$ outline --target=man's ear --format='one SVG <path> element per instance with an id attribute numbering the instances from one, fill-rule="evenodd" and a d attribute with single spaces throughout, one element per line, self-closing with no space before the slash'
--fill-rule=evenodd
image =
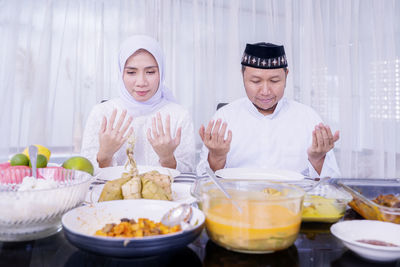
<path id="1" fill-rule="evenodd" d="M 286 72 L 286 78 L 288 76 L 289 70 L 287 67 Z"/>

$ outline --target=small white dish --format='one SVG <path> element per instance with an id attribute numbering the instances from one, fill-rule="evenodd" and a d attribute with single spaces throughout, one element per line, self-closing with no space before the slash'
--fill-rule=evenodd
<path id="1" fill-rule="evenodd" d="M 400 225 L 392 223 L 379 221 L 367 220 L 353 220 L 351 221 L 344 221 L 336 223 L 330 228 L 332 234 L 343 242 L 343 243 L 347 248 L 364 258 L 374 261 L 378 261 L 382 262 L 387 261 L 393 261 L 400 258 Z M 357 241 L 360 240 L 375 240 L 390 243 L 396 245 L 396 247 L 383 246 L 379 245 L 373 245 Z"/>
<path id="2" fill-rule="evenodd" d="M 249 179 L 264 180 L 285 181 L 299 181 L 305 178 L 302 174 L 295 172 L 287 170 L 272 169 L 252 168 L 227 168 L 221 169 L 216 171 L 215 174 L 219 177 L 226 179 Z"/>
<path id="3" fill-rule="evenodd" d="M 121 177 L 122 173 L 129 171 L 124 167 L 126 166 L 115 166 L 113 167 L 101 168 L 99 172 L 96 176 L 97 179 L 110 180 L 116 179 Z M 174 169 L 167 168 L 159 166 L 139 165 L 137 167 L 140 174 L 151 171 L 155 170 L 162 174 L 169 175 L 173 177 L 176 177 L 180 175 L 180 173 L 178 170 Z"/>

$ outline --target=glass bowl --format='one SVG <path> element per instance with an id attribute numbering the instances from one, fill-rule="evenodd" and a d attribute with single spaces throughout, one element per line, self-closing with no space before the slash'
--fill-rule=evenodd
<path id="1" fill-rule="evenodd" d="M 242 213 L 237 209 L 231 200 L 227 199 L 223 193 L 216 187 L 214 183 L 207 178 L 200 178 L 194 183 L 191 189 L 192 195 L 198 200 L 199 208 L 202 209 L 206 216 L 206 228 L 208 235 L 212 241 L 230 250 L 247 253 L 268 253 L 285 249 L 292 245 L 296 239 L 300 228 L 303 199 L 305 192 L 300 187 L 283 183 L 263 180 L 231 180 L 219 179 L 222 185 L 232 197 L 232 199 L 241 207 Z"/>
<path id="2" fill-rule="evenodd" d="M 92 180 L 92 176 L 85 172 L 65 169 L 61 167 L 51 167 L 38 169 L 38 173 L 39 179 L 48 183 L 52 184 L 53 188 L 43 189 L 28 189 L 22 182 L 26 176 L 31 176 L 32 170 L 28 167 L 22 166 L 18 166 L 0 170 L 0 241 L 22 241 L 33 240 L 49 236 L 61 230 L 61 218 L 64 213 L 81 204 L 84 200 Z M 25 190 L 21 190 L 25 186 Z"/>
<path id="3" fill-rule="evenodd" d="M 334 223 L 341 219 L 344 215 L 347 208 L 347 204 L 352 200 L 352 196 L 344 190 L 328 180 L 319 183 L 316 181 L 305 180 L 295 184 L 305 189 L 306 193 L 303 206 L 302 219 L 303 222 L 317 222 Z"/>

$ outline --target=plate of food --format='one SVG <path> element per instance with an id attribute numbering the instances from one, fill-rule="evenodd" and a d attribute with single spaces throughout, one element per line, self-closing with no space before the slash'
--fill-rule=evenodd
<path id="1" fill-rule="evenodd" d="M 374 261 L 393 261 L 400 258 L 400 225 L 388 222 L 369 220 L 354 220 L 350 221 L 343 221 L 333 224 L 330 229 L 332 234 L 343 242 L 346 247 L 362 257 Z"/>
<path id="2" fill-rule="evenodd" d="M 285 181 L 297 181 L 302 180 L 305 178 L 302 174 L 292 171 L 288 170 L 274 169 L 252 168 L 227 168 L 221 169 L 216 171 L 215 173 L 218 177 L 226 179 L 257 179 L 264 180 Z"/>
<path id="3" fill-rule="evenodd" d="M 133 155 L 134 147 L 134 139 L 130 139 L 128 142 L 130 145 L 127 150 L 128 163 L 124 166 L 104 168 L 96 177 L 97 186 L 94 186 L 87 196 L 86 201 L 91 203 L 96 202 L 102 202 L 115 200 L 142 199 L 168 200 L 170 201 L 190 203 L 197 201 L 190 195 L 190 184 L 173 183 L 173 178 L 180 174 L 177 170 L 153 166 L 143 166 L 137 165 Z"/>
<path id="4" fill-rule="evenodd" d="M 126 166 L 117 166 L 111 167 L 101 168 L 99 172 L 96 176 L 95 178 L 99 180 L 112 180 L 121 177 L 122 173 L 127 172 L 129 171 L 130 167 L 130 165 Z M 168 175 L 174 178 L 180 175 L 179 171 L 175 169 L 167 168 L 159 166 L 141 165 L 137 165 L 137 169 L 139 174 L 141 174 L 152 171 L 156 171 L 160 173 L 161 174 Z"/>
<path id="5" fill-rule="evenodd" d="M 162 216 L 171 209 L 179 205 L 178 203 L 158 200 L 136 199 L 132 200 L 120 200 L 96 203 L 89 205 L 76 208 L 65 214 L 62 218 L 62 223 L 66 238 L 74 245 L 79 248 L 94 253 L 114 257 L 142 257 L 155 255 L 184 247 L 195 240 L 201 233 L 204 226 L 205 216 L 199 209 L 192 207 L 192 216 L 188 224 L 177 227 L 177 226 L 168 227 L 160 223 Z"/>
<path id="6" fill-rule="evenodd" d="M 155 188 L 154 192 L 151 192 L 152 188 L 148 189 L 142 188 L 140 194 L 140 199 L 157 199 L 168 200 L 181 203 L 188 203 L 188 204 L 196 202 L 195 198 L 191 196 L 190 191 L 191 185 L 186 183 L 171 183 L 170 188 L 171 193 L 170 197 L 163 192 L 161 192 Z M 115 200 L 130 199 L 125 197 L 122 188 L 123 185 L 109 186 L 105 189 L 105 184 L 101 184 L 93 187 L 91 191 L 87 194 L 86 201 L 90 203 L 101 202 Z M 143 190 L 150 193 L 142 194 Z M 145 185 L 146 188 L 149 185 Z"/>

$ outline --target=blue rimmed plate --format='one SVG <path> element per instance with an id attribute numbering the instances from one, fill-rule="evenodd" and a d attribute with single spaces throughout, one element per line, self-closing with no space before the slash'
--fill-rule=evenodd
<path id="1" fill-rule="evenodd" d="M 155 255 L 184 247 L 195 240 L 201 233 L 204 226 L 205 217 L 202 211 L 193 207 L 193 216 L 190 222 L 191 227 L 180 232 L 166 235 L 152 236 L 140 238 L 119 238 L 94 236 L 95 231 L 102 228 L 108 223 L 119 223 L 121 218 L 147 218 L 156 221 L 160 221 L 163 214 L 180 203 L 156 200 L 137 199 L 139 200 L 120 200 L 97 203 L 73 209 L 62 216 L 62 223 L 66 238 L 74 245 L 79 248 L 94 253 L 114 257 L 143 257 Z"/>

